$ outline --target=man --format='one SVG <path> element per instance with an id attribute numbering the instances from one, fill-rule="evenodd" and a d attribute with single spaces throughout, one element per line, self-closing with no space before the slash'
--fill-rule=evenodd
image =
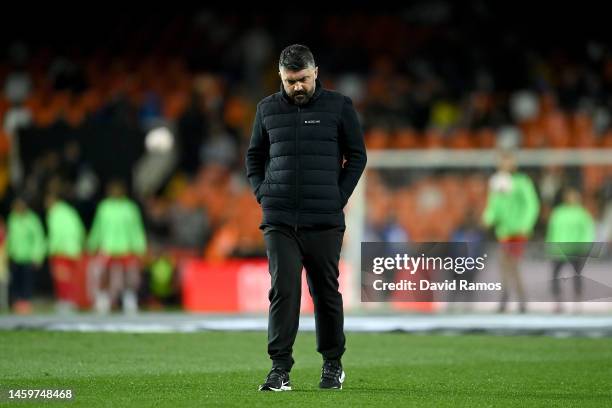
<path id="1" fill-rule="evenodd" d="M 9 310 L 9 272 L 7 255 L 6 246 L 6 226 L 3 218 L 0 214 L 0 311 Z"/>
<path id="2" fill-rule="evenodd" d="M 560 280 L 559 275 L 564 265 L 568 262 L 573 268 L 575 273 L 573 277 L 574 291 L 574 302 L 581 302 L 582 286 L 581 273 L 595 239 L 595 223 L 592 216 L 582 204 L 580 192 L 576 188 L 568 187 L 563 192 L 563 203 L 557 206 L 550 215 L 546 238 L 548 252 L 553 260 L 552 292 L 556 302 L 555 313 L 562 313 Z"/>
<path id="3" fill-rule="evenodd" d="M 77 306 L 77 295 L 78 289 L 77 284 L 78 272 L 81 265 L 81 259 L 85 236 L 85 229 L 78 213 L 71 205 L 61 199 L 54 193 L 49 193 L 46 198 L 47 214 L 48 243 L 51 269 L 57 301 L 57 308 L 59 312 L 68 312 L 74 310 Z"/>
<path id="4" fill-rule="evenodd" d="M 31 302 L 34 280 L 34 270 L 40 268 L 44 260 L 46 252 L 43 226 L 37 214 L 29 208 L 24 198 L 18 196 L 14 201 L 7 221 L 7 251 L 10 264 L 10 272 L 9 295 L 12 300 L 12 307 L 17 314 L 28 314 L 32 312 Z"/>
<path id="5" fill-rule="evenodd" d="M 516 170 L 515 160 L 511 152 L 502 152 L 498 171 L 490 179 L 487 203 L 482 219 L 485 227 L 494 227 L 496 236 L 501 245 L 502 297 L 498 311 L 505 312 L 509 295 L 509 284 L 514 285 L 519 299 L 519 309 L 522 314 L 526 311 L 526 300 L 518 266 L 525 244 L 532 232 L 539 214 L 539 200 L 534 186 L 529 176 Z"/>
<path id="6" fill-rule="evenodd" d="M 271 279 L 268 337 L 268 353 L 272 361 L 272 369 L 259 389 L 263 391 L 277 391 L 290 390 L 289 373 L 294 363 L 292 349 L 298 329 L 301 291 L 301 270 L 305 266 L 309 291 L 314 303 L 317 338 L 317 351 L 322 354 L 324 360 L 319 387 L 329 389 L 341 389 L 345 376 L 341 362 L 345 347 L 342 297 L 338 289 L 338 264 L 345 226 L 343 210 L 365 167 L 366 155 L 362 131 L 350 98 L 322 88 L 312 52 L 304 45 L 291 45 L 282 51 L 279 62 L 279 73 L 282 83 L 279 92 L 265 98 L 258 104 L 251 140 L 246 159 L 247 175 L 255 195 L 263 210 L 263 220 L 261 225 L 266 243 Z"/>
<path id="7" fill-rule="evenodd" d="M 126 196 L 126 188 L 122 181 L 116 180 L 109 183 L 107 188 L 108 196 L 98 205 L 89 238 L 88 245 L 90 251 L 98 253 L 98 259 L 101 264 L 99 287 L 95 296 L 95 307 L 98 312 L 104 314 L 110 312 L 117 290 L 111 284 L 111 276 L 121 276 L 123 284 L 122 306 L 125 313 L 133 313 L 137 311 L 138 306 L 136 294 L 140 283 L 139 258 L 145 254 L 146 248 L 146 239 L 140 211 L 136 204 Z"/>

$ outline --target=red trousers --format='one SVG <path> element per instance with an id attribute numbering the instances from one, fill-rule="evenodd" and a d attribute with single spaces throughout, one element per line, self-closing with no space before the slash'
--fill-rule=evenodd
<path id="1" fill-rule="evenodd" d="M 78 279 L 79 268 L 81 267 L 81 258 L 72 258 L 61 256 L 53 256 L 50 261 L 51 265 L 51 270 L 56 298 L 61 301 L 77 303 Z"/>

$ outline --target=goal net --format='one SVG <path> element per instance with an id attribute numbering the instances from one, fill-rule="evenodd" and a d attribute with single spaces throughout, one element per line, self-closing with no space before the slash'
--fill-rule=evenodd
<path id="1" fill-rule="evenodd" d="M 353 303 L 358 305 L 362 294 L 361 264 L 362 242 L 456 242 L 466 239 L 466 233 L 479 234 L 485 245 L 496 246 L 495 237 L 492 231 L 481 228 L 481 219 L 486 203 L 491 175 L 495 174 L 499 159 L 499 151 L 492 149 L 468 150 L 436 149 L 432 150 L 377 150 L 369 152 L 367 167 L 346 209 L 347 233 L 342 255 L 345 263 L 350 264 L 357 290 L 353 291 Z M 597 258 L 590 263 L 600 266 L 599 271 L 612 270 L 611 253 L 609 243 L 612 237 L 612 149 L 522 149 L 513 151 L 518 170 L 528 175 L 534 183 L 540 203 L 539 215 L 525 255 L 520 262 L 520 273 L 523 279 L 536 275 L 550 279 L 550 262 L 538 253 L 542 247 L 535 244 L 545 241 L 550 212 L 561 202 L 564 189 L 571 186 L 580 191 L 582 204 L 593 217 L 595 225 L 595 242 L 601 243 Z M 449 305 L 406 301 L 381 303 L 360 303 L 365 308 L 377 308 L 431 310 L 445 310 Z M 593 311 L 612 311 L 612 303 L 599 302 L 580 302 L 583 309 Z M 549 310 L 553 306 L 542 298 L 528 299 L 530 310 Z M 495 309 L 494 302 L 474 302 L 470 307 L 477 310 Z M 489 259 L 493 266 L 497 261 L 494 249 L 493 259 Z M 568 269 L 560 276 L 571 276 Z M 524 285 L 530 285 L 527 278 Z"/>

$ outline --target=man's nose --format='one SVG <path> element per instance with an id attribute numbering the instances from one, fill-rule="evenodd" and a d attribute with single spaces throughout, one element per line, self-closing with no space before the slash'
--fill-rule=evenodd
<path id="1" fill-rule="evenodd" d="M 302 84 L 298 83 L 295 85 L 294 86 L 294 91 L 301 91 L 303 88 Z"/>

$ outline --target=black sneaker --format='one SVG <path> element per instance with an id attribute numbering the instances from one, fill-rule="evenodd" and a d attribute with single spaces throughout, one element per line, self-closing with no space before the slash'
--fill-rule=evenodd
<path id="1" fill-rule="evenodd" d="M 342 385 L 345 379 L 345 373 L 339 360 L 326 360 L 323 365 L 319 387 L 323 389 L 342 389 Z"/>
<path id="2" fill-rule="evenodd" d="M 259 386 L 259 391 L 289 391 L 292 389 L 289 377 L 289 373 L 285 370 L 281 368 L 272 368 L 267 377 L 265 382 Z"/>

